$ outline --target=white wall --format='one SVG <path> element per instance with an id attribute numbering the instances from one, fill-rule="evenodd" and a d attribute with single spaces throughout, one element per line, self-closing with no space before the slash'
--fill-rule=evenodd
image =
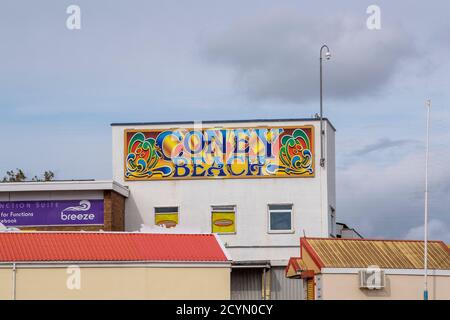
<path id="1" fill-rule="evenodd" d="M 423 276 L 419 274 L 413 274 L 409 275 L 403 274 L 386 274 L 386 287 L 380 290 L 359 289 L 359 277 L 357 273 L 351 274 L 336 274 L 330 273 L 328 274 L 321 274 L 322 299 L 327 300 L 376 300 L 380 299 L 397 300 L 423 300 Z M 429 300 L 450 299 L 450 276 L 446 275 L 430 275 L 428 279 Z"/>
<path id="2" fill-rule="evenodd" d="M 131 231 L 139 229 L 141 224 L 153 225 L 154 221 L 154 206 L 180 206 L 179 226 L 197 232 L 211 232 L 211 205 L 236 205 L 236 234 L 221 236 L 234 260 L 286 260 L 299 254 L 299 239 L 304 230 L 307 236 L 329 236 L 329 204 L 335 206 L 334 171 L 334 130 L 327 122 L 325 130 L 329 139 L 326 155 L 329 165 L 329 173 L 319 165 L 320 153 L 320 139 L 319 120 L 304 121 L 227 123 L 204 124 L 205 128 L 217 126 L 225 127 L 288 126 L 315 125 L 315 178 L 278 178 L 220 179 L 149 181 L 124 181 L 124 129 L 166 129 L 173 128 L 177 125 L 118 125 L 112 127 L 113 157 L 113 179 L 130 188 L 130 196 L 126 202 L 126 230 Z M 268 204 L 292 203 L 294 210 L 294 232 L 289 234 L 267 234 Z M 182 127 L 189 128 L 193 125 L 183 125 Z"/>
<path id="3" fill-rule="evenodd" d="M 206 300 L 210 299 L 225 300 L 230 299 L 230 267 L 225 265 L 211 267 L 206 264 L 192 263 L 189 267 L 174 264 L 162 266 L 142 265 L 134 266 L 127 263 L 115 266 L 107 265 L 80 265 L 80 289 L 69 289 L 67 285 L 68 279 L 73 275 L 67 273 L 67 266 L 61 264 L 56 266 L 42 264 L 38 266 L 28 265 L 24 266 L 20 264 L 16 266 L 15 281 L 15 299 L 20 300 L 27 300 L 31 299 L 42 300 L 71 300 L 84 299 L 91 300 L 106 299 L 121 300 L 136 299 L 165 300 L 182 300 L 193 299 Z M 12 266 L 0 265 L 0 300 L 13 299 L 13 287 Z"/>
<path id="4" fill-rule="evenodd" d="M 328 204 L 327 208 L 328 214 L 328 232 L 330 236 L 335 236 L 336 232 L 336 221 L 331 222 L 331 207 L 335 208 L 335 215 L 337 215 L 336 200 L 336 171 L 335 148 L 335 136 L 334 131 L 329 124 L 326 128 L 326 154 L 325 152 L 326 162 L 327 176 L 325 182 L 326 187 L 327 185 L 327 190 Z"/>

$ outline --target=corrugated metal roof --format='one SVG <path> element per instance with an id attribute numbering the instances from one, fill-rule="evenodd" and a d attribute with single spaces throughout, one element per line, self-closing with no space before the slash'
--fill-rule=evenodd
<path id="1" fill-rule="evenodd" d="M 214 235 L 206 234 L 154 234 L 132 233 L 109 233 L 105 232 L 93 233 L 43 233 L 39 232 L 33 233 L 5 232 L 0 234 L 0 262 L 77 261 L 193 261 L 216 262 L 224 262 L 228 259 Z"/>
<path id="2" fill-rule="evenodd" d="M 338 239 L 316 238 L 301 238 L 301 244 L 302 250 L 306 249 L 314 258 L 321 268 L 364 268 L 374 264 L 381 268 L 400 269 L 422 269 L 424 266 L 423 260 L 424 254 L 424 241 L 396 240 L 377 240 L 355 239 Z M 442 241 L 428 241 L 428 269 L 437 269 L 450 270 L 450 250 Z"/>

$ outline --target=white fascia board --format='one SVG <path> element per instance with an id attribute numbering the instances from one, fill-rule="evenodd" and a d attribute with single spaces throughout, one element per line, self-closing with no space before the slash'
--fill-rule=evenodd
<path id="1" fill-rule="evenodd" d="M 129 197 L 130 191 L 128 188 L 122 185 L 115 181 L 112 181 L 112 190 L 120 194 L 125 197 Z"/>
<path id="2" fill-rule="evenodd" d="M 75 191 L 98 190 L 111 190 L 116 192 L 125 197 L 129 197 L 129 189 L 112 180 L 95 180 L 91 181 L 59 181 L 37 182 L 12 182 L 0 183 L 0 192 L 38 192 L 42 191 L 46 192 L 51 191 Z"/>
<path id="3" fill-rule="evenodd" d="M 319 119 L 313 118 L 306 118 L 304 119 L 279 119 L 265 120 L 263 119 L 227 121 L 200 121 L 196 122 L 192 121 L 172 122 L 149 122 L 127 123 L 122 123 L 112 124 L 113 129 L 118 127 L 120 131 L 126 129 L 129 130 L 158 129 L 166 129 L 192 128 L 195 126 L 201 125 L 204 129 L 217 128 L 265 128 L 272 127 L 295 126 L 301 126 L 306 125 L 319 126 Z M 330 120 L 324 118 L 323 121 L 329 124 L 332 129 L 335 130 L 329 121 Z"/>
<path id="4" fill-rule="evenodd" d="M 425 270 L 421 269 L 389 269 L 379 268 L 382 270 L 388 275 L 423 275 Z M 325 274 L 356 274 L 360 271 L 366 268 L 322 268 L 320 273 Z M 433 276 L 450 276 L 450 270 L 430 269 L 427 274 Z"/>
<path id="5" fill-rule="evenodd" d="M 232 261 L 232 259 L 227 249 L 224 244 L 221 240 L 217 234 L 213 233 L 214 236 L 217 242 L 221 248 L 221 249 L 225 255 L 228 261 Z"/>
<path id="6" fill-rule="evenodd" d="M 271 260 L 270 263 L 272 267 L 286 267 L 288 264 L 289 260 Z"/>

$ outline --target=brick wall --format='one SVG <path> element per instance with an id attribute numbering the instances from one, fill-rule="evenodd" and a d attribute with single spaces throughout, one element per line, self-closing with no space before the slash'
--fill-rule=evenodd
<path id="1" fill-rule="evenodd" d="M 125 198 L 121 195 L 113 191 L 104 191 L 104 208 L 105 212 L 104 223 L 104 230 L 111 231 L 124 231 L 125 225 L 124 219 L 125 211 Z"/>

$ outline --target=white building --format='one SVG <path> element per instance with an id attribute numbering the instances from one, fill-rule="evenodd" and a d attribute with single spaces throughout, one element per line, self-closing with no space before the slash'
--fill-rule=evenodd
<path id="1" fill-rule="evenodd" d="M 283 293 L 284 269 L 290 257 L 298 253 L 300 236 L 326 237 L 335 235 L 335 129 L 327 119 L 323 120 L 324 167 L 320 166 L 321 148 L 319 119 L 284 119 L 272 120 L 208 121 L 201 123 L 185 122 L 133 123 L 112 123 L 113 179 L 130 189 L 130 195 L 126 202 L 125 215 L 126 231 L 138 230 L 142 224 L 151 225 L 160 224 L 199 233 L 219 233 L 234 262 L 232 278 L 232 298 L 296 298 Z M 274 289 L 277 281 L 279 290 Z"/>

